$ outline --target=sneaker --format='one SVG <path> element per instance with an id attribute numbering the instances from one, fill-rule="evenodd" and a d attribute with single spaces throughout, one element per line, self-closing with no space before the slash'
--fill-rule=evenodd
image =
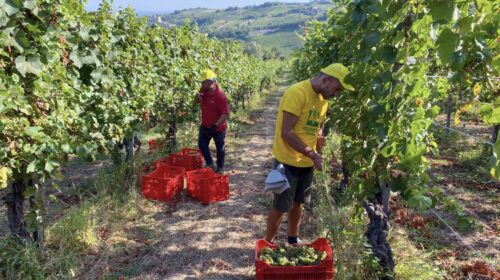
<path id="1" fill-rule="evenodd" d="M 217 167 L 215 171 L 217 173 L 222 175 L 223 173 L 224 175 L 224 168 L 222 167 Z"/>
<path id="2" fill-rule="evenodd" d="M 216 168 L 215 168 L 214 164 L 209 164 L 211 165 L 207 165 L 206 168 L 210 168 L 211 170 L 215 172 Z"/>

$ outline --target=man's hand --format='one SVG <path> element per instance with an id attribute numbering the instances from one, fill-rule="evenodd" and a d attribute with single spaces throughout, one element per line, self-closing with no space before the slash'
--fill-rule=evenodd
<path id="1" fill-rule="evenodd" d="M 316 170 L 321 172 L 322 171 L 323 171 L 322 165 L 323 163 L 323 157 L 320 155 L 315 153 L 315 155 L 313 159 L 314 166 Z"/>
<path id="2" fill-rule="evenodd" d="M 314 167 L 316 170 L 321 172 L 323 170 L 322 167 L 323 161 L 323 157 L 319 154 L 312 151 L 310 155 L 310 157 L 313 161 Z"/>
<path id="3" fill-rule="evenodd" d="M 312 159 L 314 164 L 315 169 L 322 172 L 322 164 L 323 160 L 322 156 L 318 154 L 311 148 L 306 145 L 298 136 L 294 134 L 293 129 L 297 122 L 299 117 L 293 114 L 283 110 L 283 120 L 281 132 L 281 137 L 283 138 L 284 142 L 291 146 L 292 148 L 306 156 Z"/>
<path id="4" fill-rule="evenodd" d="M 318 135 L 317 138 L 316 151 L 317 149 L 318 153 L 322 154 L 323 149 L 326 144 L 326 138 L 320 135 Z"/>

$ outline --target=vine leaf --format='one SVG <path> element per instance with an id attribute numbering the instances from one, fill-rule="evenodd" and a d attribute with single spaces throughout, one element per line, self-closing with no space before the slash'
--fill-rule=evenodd
<path id="1" fill-rule="evenodd" d="M 457 36 L 448 28 L 444 28 L 441 32 L 436 41 L 436 44 L 439 57 L 443 63 L 447 64 L 451 61 L 453 53 L 456 47 L 457 43 Z"/>
<path id="2" fill-rule="evenodd" d="M 435 22 L 447 22 L 453 19 L 455 10 L 455 6 L 454 1 L 450 0 L 433 0 L 435 1 L 430 1 L 429 5 L 430 11 L 432 18 Z"/>
<path id="3" fill-rule="evenodd" d="M 41 71 L 42 71 L 43 66 L 40 60 L 39 56 L 31 56 L 27 58 L 24 56 L 20 56 L 15 59 L 16 68 L 23 77 L 27 77 L 25 76 L 30 73 L 39 76 Z"/>
<path id="4" fill-rule="evenodd" d="M 395 62 L 397 55 L 397 49 L 391 46 L 387 45 L 385 45 L 376 51 L 375 56 L 377 59 L 385 61 L 388 63 L 392 64 Z"/>

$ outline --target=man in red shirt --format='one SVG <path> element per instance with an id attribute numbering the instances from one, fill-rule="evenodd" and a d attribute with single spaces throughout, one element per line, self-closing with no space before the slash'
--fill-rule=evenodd
<path id="1" fill-rule="evenodd" d="M 216 74 L 210 69 L 202 70 L 201 81 L 202 84 L 198 94 L 196 96 L 195 101 L 201 105 L 201 125 L 199 131 L 198 146 L 206 162 L 206 166 L 213 169 L 218 173 L 223 173 L 225 153 L 225 133 L 227 126 L 227 120 L 229 116 L 229 107 L 227 99 L 224 92 L 220 88 L 216 81 Z M 216 146 L 217 154 L 217 166 L 215 166 L 209 149 L 209 143 L 213 137 Z"/>

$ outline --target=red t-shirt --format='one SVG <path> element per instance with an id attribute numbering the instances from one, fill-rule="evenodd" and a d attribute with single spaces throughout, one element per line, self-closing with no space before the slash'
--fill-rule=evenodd
<path id="1" fill-rule="evenodd" d="M 220 89 L 217 83 L 214 90 L 210 92 L 207 91 L 203 92 L 202 91 L 203 95 L 201 103 L 201 122 L 204 127 L 209 128 L 213 126 L 219 119 L 223 114 L 229 114 L 229 107 L 227 99 L 224 92 Z M 225 121 L 217 127 L 217 131 L 224 131 L 227 127 L 227 122 Z"/>

